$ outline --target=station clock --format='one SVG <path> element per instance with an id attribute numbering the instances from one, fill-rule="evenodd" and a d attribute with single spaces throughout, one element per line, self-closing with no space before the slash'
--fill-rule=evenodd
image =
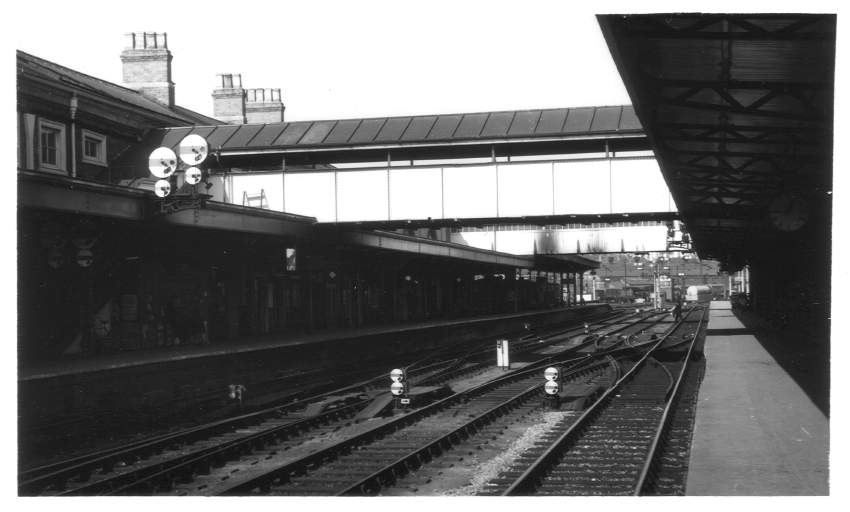
<path id="1" fill-rule="evenodd" d="M 804 198 L 797 194 L 791 193 L 784 193 L 775 197 L 768 206 L 768 218 L 771 224 L 778 230 L 789 232 L 798 230 L 805 225 L 809 218 L 809 208 L 808 203 Z"/>

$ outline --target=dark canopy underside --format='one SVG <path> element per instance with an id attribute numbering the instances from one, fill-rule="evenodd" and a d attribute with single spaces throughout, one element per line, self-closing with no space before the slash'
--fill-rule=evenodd
<path id="1" fill-rule="evenodd" d="M 649 137 L 671 192 L 701 255 L 725 261 L 735 268 L 746 262 L 754 252 L 790 239 L 802 240 L 812 238 L 828 244 L 831 210 L 833 95 L 836 16 L 830 15 L 784 14 L 779 15 L 657 14 L 649 15 L 604 15 L 597 18 L 631 97 L 638 116 Z M 779 195 L 793 193 L 806 199 L 811 215 L 806 226 L 791 234 L 781 232 L 769 224 L 768 208 Z"/>

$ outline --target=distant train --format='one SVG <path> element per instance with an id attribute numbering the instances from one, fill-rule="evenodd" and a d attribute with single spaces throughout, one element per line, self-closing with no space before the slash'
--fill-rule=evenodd
<path id="1" fill-rule="evenodd" d="M 714 295 L 710 286 L 704 285 L 693 285 L 687 287 L 685 299 L 688 302 L 706 302 L 712 300 Z"/>

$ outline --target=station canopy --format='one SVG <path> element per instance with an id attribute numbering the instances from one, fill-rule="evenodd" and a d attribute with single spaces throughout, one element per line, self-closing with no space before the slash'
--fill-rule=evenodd
<path id="1" fill-rule="evenodd" d="M 598 15 L 601 28 L 678 208 L 701 256 L 720 260 L 736 269 L 758 251 L 789 245 L 789 241 L 816 240 L 828 244 L 831 217 L 834 71 L 836 16 L 814 14 L 655 14 L 647 15 Z M 793 222 L 777 229 L 775 218 L 798 213 L 805 208 L 809 220 L 803 228 Z M 793 206 L 789 197 L 800 197 L 806 207 Z"/>

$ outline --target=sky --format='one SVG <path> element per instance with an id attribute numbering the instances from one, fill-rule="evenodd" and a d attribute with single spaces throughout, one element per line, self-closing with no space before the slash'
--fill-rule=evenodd
<path id="1" fill-rule="evenodd" d="M 161 2 L 157 0 L 143 3 L 147 8 L 120 22 L 114 4 L 94 2 L 54 3 L 55 12 L 39 31 L 21 30 L 15 34 L 16 48 L 109 81 L 121 83 L 120 51 L 124 48 L 126 32 L 166 32 L 173 57 L 172 70 L 177 104 L 212 116 L 212 95 L 217 73 L 241 73 L 245 88 L 281 88 L 288 121 L 397 115 L 622 104 L 630 103 L 591 10 L 570 10 L 567 3 L 541 2 L 486 3 L 482 2 L 259 2 L 247 3 L 225 2 Z M 81 5 L 93 5 L 93 11 L 102 10 L 105 20 L 96 24 L 66 24 L 66 20 L 80 18 Z"/>
<path id="2" fill-rule="evenodd" d="M 1 39 L 4 48 L 2 66 L 11 76 L 14 69 L 14 48 L 115 83 L 121 83 L 120 55 L 128 32 L 152 31 L 168 33 L 178 105 L 212 116 L 212 97 L 217 73 L 241 73 L 245 88 L 281 88 L 288 121 L 625 104 L 630 102 L 595 19 L 596 13 L 677 12 L 839 12 L 839 41 L 836 98 L 836 147 L 840 147 L 843 105 L 842 89 L 844 25 L 839 1 L 775 2 L 734 1 L 690 2 L 685 0 L 644 2 L 606 1 L 584 2 L 431 0 L 426 2 L 380 1 L 222 1 L 148 0 L 143 2 L 69 1 L 49 0 L 5 3 Z M 14 133 L 14 78 L 3 80 L 6 129 Z M 840 191 L 843 175 L 836 172 L 836 219 L 844 212 Z M 14 222 L 14 202 L 6 202 L 3 212 L 8 222 Z M 836 155 L 835 169 L 842 169 L 842 156 Z M 836 242 L 836 259 L 844 246 Z"/>
<path id="3" fill-rule="evenodd" d="M 241 73 L 245 88 L 281 88 L 288 121 L 628 104 L 629 99 L 594 17 L 598 13 L 707 11 L 716 12 L 838 12 L 839 2 L 755 2 L 750 0 L 702 2 L 678 1 L 632 2 L 601 0 L 595 2 L 434 0 L 426 2 L 367 0 L 351 2 L 325 0 L 264 2 L 146 0 L 139 3 L 84 0 L 69 2 L 49 0 L 37 2 L 16 2 L 4 11 L 4 28 L 0 34 L 5 49 L 15 48 L 115 83 L 121 83 L 121 54 L 128 32 L 167 32 L 178 105 L 212 116 L 212 95 L 217 73 Z M 7 69 L 11 73 L 13 52 L 6 51 Z"/>

